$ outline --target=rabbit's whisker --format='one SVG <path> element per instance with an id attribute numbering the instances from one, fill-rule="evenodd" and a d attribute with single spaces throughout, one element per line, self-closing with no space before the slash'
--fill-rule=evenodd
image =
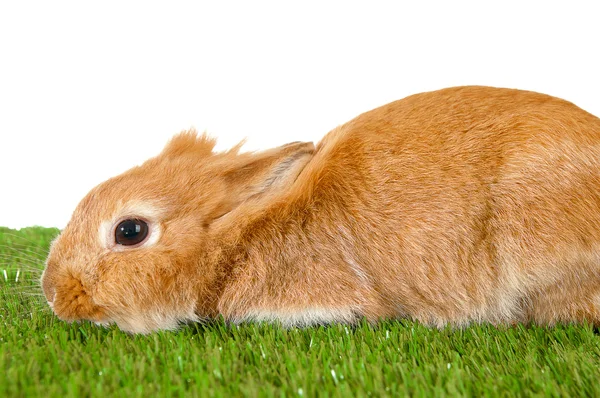
<path id="1" fill-rule="evenodd" d="M 43 262 L 33 261 L 32 259 L 20 256 L 15 256 L 4 254 L 0 254 L 0 259 L 4 259 L 6 261 L 13 261 L 17 260 L 20 262 L 34 266 L 37 268 L 42 269 L 44 265 Z"/>
<path id="2" fill-rule="evenodd" d="M 3 244 L 0 247 L 0 248 L 5 249 L 6 252 L 10 253 L 14 252 L 28 257 L 34 260 L 43 262 L 47 256 L 47 252 L 41 253 L 37 252 L 27 248 L 21 248 L 14 246 Z"/>
<path id="3" fill-rule="evenodd" d="M 39 248 L 39 250 L 43 250 L 39 247 L 45 242 L 35 241 L 34 241 L 24 236 L 16 234 L 9 232 L 2 232 L 4 233 L 0 233 L 2 235 L 8 236 L 17 240 L 20 240 L 27 243 L 27 247 L 28 246 L 36 248 Z"/>

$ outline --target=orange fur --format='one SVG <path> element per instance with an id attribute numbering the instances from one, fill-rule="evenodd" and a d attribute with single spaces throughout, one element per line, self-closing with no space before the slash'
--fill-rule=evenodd
<path id="1" fill-rule="evenodd" d="M 546 324 L 589 321 L 600 325 L 600 119 L 565 101 L 533 92 L 485 87 L 458 87 L 410 96 L 363 114 L 330 132 L 316 147 L 300 142 L 258 153 L 239 153 L 239 146 L 227 152 L 213 153 L 214 140 L 191 131 L 175 137 L 160 155 L 94 188 L 78 206 L 70 222 L 53 245 L 43 278 L 44 292 L 60 319 L 89 319 L 101 323 L 115 322 L 125 330 L 142 333 L 176 327 L 180 323 L 221 315 L 233 322 L 252 320 L 278 321 L 288 326 L 406 316 L 437 327 L 447 324 L 536 322 Z M 111 243 L 110 225 L 126 217 L 144 217 L 154 225 L 157 242 L 136 248 L 121 248 Z"/>

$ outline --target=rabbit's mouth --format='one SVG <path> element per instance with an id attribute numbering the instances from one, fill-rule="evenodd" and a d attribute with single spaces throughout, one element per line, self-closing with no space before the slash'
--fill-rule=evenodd
<path id="1" fill-rule="evenodd" d="M 113 324 L 115 323 L 112 321 L 106 320 L 102 320 L 104 321 L 93 321 L 94 324 L 98 326 L 107 328 L 108 327 Z"/>
<path id="2" fill-rule="evenodd" d="M 96 305 L 79 279 L 74 277 L 70 277 L 56 285 L 53 299 L 47 302 L 57 316 L 61 319 L 66 321 L 87 320 L 95 322 L 106 322 L 106 315 L 104 310 L 101 306 Z"/>
<path id="3" fill-rule="evenodd" d="M 48 300 L 47 303 L 52 310 L 54 311 L 54 301 L 56 296 L 54 293 L 52 300 Z"/>

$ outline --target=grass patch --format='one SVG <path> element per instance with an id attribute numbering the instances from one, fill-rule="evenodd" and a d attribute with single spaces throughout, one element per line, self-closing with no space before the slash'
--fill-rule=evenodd
<path id="1" fill-rule="evenodd" d="M 28 228 L 18 231 L 0 228 L 0 396 L 100 396 L 104 395 L 151 396 L 227 396 L 238 395 L 261 396 L 284 395 L 309 396 L 382 395 L 451 396 L 567 396 L 571 395 L 600 396 L 600 339 L 591 326 L 523 327 L 496 328 L 487 325 L 470 327 L 462 330 L 435 330 L 407 321 L 386 321 L 374 327 L 365 323 L 351 329 L 342 325 L 288 330 L 273 325 L 255 325 L 229 326 L 220 321 L 207 325 L 192 325 L 175 332 L 164 332 L 143 336 L 128 335 L 115 328 L 103 329 L 86 322 L 67 324 L 55 318 L 40 295 L 39 280 L 44 256 L 50 241 L 58 231 L 54 229 Z"/>

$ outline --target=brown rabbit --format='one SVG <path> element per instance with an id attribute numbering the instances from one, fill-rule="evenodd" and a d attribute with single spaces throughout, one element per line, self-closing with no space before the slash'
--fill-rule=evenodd
<path id="1" fill-rule="evenodd" d="M 222 316 L 229 321 L 276 321 L 288 327 L 335 322 L 353 323 L 364 317 L 373 322 L 381 318 L 410 318 L 432 325 L 465 325 L 471 322 L 512 323 L 600 322 L 600 120 L 567 101 L 532 92 L 484 87 L 457 87 L 410 96 L 361 115 L 327 134 L 316 148 L 310 143 L 295 143 L 258 153 L 239 153 L 239 147 L 220 153 L 213 152 L 215 140 L 191 131 L 175 136 L 160 155 L 94 188 L 77 207 L 69 224 L 52 246 L 42 281 L 44 293 L 57 315 L 64 320 L 88 319 L 101 324 L 115 323 L 123 330 L 138 333 L 175 328 L 182 322 Z"/>

